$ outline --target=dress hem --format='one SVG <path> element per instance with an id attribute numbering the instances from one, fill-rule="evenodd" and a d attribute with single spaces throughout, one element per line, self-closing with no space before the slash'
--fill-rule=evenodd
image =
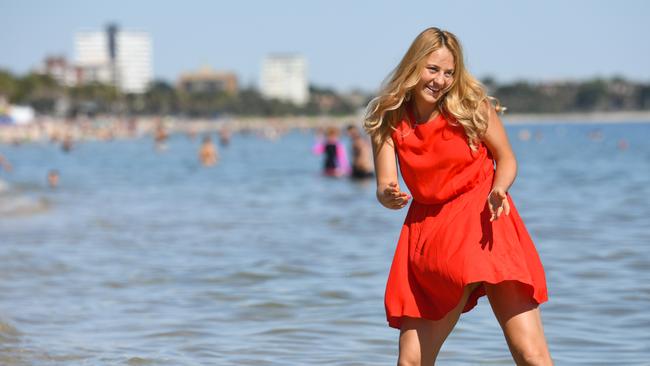
<path id="1" fill-rule="evenodd" d="M 527 286 L 529 295 L 532 300 L 535 301 L 537 306 L 548 301 L 548 296 L 546 292 L 538 293 L 536 288 L 532 283 L 516 278 L 506 278 L 499 280 L 493 280 L 481 279 L 474 281 L 469 281 L 463 285 L 463 288 L 468 285 L 475 283 L 487 283 L 495 285 L 507 281 L 516 281 Z M 387 315 L 387 321 L 390 328 L 401 329 L 402 318 L 406 317 L 431 320 L 432 321 L 437 321 L 443 318 L 456 307 L 461 298 L 459 297 L 456 302 L 455 306 L 448 310 L 440 317 L 430 316 L 421 313 L 413 314 L 409 312 L 405 312 L 401 315 Z M 461 313 L 467 313 L 477 306 L 478 301 L 481 297 L 486 296 L 485 289 L 482 284 L 472 291 Z"/>

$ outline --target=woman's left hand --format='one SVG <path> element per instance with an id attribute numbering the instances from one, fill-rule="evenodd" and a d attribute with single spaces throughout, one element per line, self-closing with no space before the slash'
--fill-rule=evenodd
<path id="1" fill-rule="evenodd" d="M 510 209 L 506 193 L 503 189 L 499 188 L 495 188 L 489 193 L 488 200 L 488 205 L 490 210 L 491 216 L 490 220 L 491 222 L 498 219 L 502 213 L 509 216 Z"/>

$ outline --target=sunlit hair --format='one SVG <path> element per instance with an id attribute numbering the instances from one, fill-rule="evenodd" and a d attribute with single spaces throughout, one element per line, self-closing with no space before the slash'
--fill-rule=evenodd
<path id="1" fill-rule="evenodd" d="M 443 47 L 447 48 L 454 57 L 454 67 L 453 82 L 441 98 L 441 113 L 462 126 L 468 138 L 468 142 L 472 150 L 476 149 L 487 128 L 489 112 L 485 105 L 489 101 L 494 101 L 498 112 L 504 110 L 494 98 L 487 96 L 485 88 L 465 69 L 461 45 L 456 36 L 449 32 L 432 27 L 425 30 L 417 36 L 398 65 L 385 80 L 377 97 L 370 101 L 367 108 L 364 123 L 364 128 L 377 144 L 383 143 L 390 135 L 399 121 L 403 120 L 406 112 L 405 107 L 410 98 L 414 88 L 420 80 L 421 72 L 430 54 Z"/>

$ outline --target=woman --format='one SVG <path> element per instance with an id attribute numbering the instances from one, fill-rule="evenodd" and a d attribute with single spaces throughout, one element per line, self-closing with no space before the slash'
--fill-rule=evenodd
<path id="1" fill-rule="evenodd" d="M 536 250 L 508 192 L 516 174 L 516 161 L 503 126 L 493 106 L 481 85 L 464 67 L 461 46 L 453 33 L 430 27 L 418 35 L 375 99 L 368 106 L 364 127 L 372 138 L 377 184 L 377 198 L 382 205 L 391 209 L 402 209 L 413 198 L 402 229 L 388 279 L 385 296 L 386 314 L 389 326 L 400 329 L 398 365 L 431 365 L 462 312 L 472 310 L 480 296 L 486 295 L 501 326 L 516 364 L 547 365 L 552 363 L 544 335 L 538 305 L 548 299 L 544 271 Z M 398 184 L 397 161 L 403 178 L 412 196 L 402 190 Z"/>

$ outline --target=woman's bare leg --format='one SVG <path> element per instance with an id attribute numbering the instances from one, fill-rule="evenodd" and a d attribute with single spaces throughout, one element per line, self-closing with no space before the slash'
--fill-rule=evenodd
<path id="1" fill-rule="evenodd" d="M 496 284 L 485 283 L 486 292 L 494 313 L 502 329 L 513 358 L 517 365 L 553 365 L 544 334 L 539 308 L 535 301 L 528 296 L 526 285 L 516 281 L 506 281 Z"/>
<path id="2" fill-rule="evenodd" d="M 415 365 L 433 365 L 441 348 L 443 343 L 453 329 L 459 318 L 471 292 L 482 283 L 473 283 L 465 287 L 461 299 L 456 307 L 443 318 L 437 321 L 432 321 L 426 319 L 403 317 L 399 341 L 399 351 L 398 366 Z"/>

